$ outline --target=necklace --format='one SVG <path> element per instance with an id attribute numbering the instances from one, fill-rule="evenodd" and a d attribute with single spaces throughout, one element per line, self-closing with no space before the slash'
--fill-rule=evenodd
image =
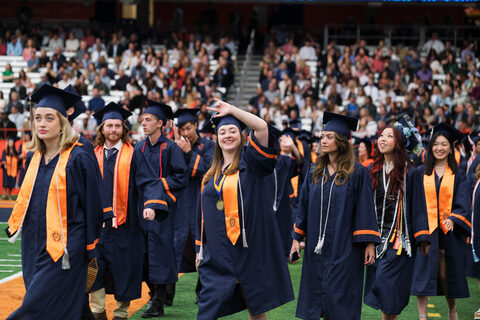
<path id="1" fill-rule="evenodd" d="M 384 164 L 384 168 L 387 174 L 389 174 L 393 168 L 393 161 L 389 161 L 391 162 L 385 162 Z"/>
<path id="2" fill-rule="evenodd" d="M 58 155 L 59 151 L 57 151 L 57 152 L 50 156 L 47 156 L 47 154 L 44 155 L 45 164 L 47 164 Z"/>
<path id="3" fill-rule="evenodd" d="M 326 214 L 325 219 L 325 223 L 323 224 L 323 203 L 324 185 L 324 181 L 325 175 L 322 175 L 321 188 L 321 196 L 320 213 L 320 217 L 319 236 L 317 244 L 314 250 L 315 255 L 316 254 L 321 254 L 325 239 L 326 229 L 328 221 L 331 201 L 332 192 L 335 182 L 336 172 L 335 174 L 332 178 L 331 186 L 330 187 L 328 201 Z M 322 227 L 323 225 L 323 230 L 322 231 Z M 325 169 L 324 172 L 325 174 Z"/>

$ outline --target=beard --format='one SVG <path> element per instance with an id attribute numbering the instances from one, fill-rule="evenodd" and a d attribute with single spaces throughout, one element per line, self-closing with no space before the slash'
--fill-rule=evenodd
<path id="1" fill-rule="evenodd" d="M 107 140 L 111 143 L 115 144 L 119 142 L 121 138 L 120 134 L 112 133 L 110 134 L 104 134 L 105 138 L 105 140 Z"/>

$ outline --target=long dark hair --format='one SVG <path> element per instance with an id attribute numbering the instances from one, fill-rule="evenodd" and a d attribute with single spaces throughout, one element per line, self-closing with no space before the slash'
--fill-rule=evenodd
<path id="1" fill-rule="evenodd" d="M 385 129 L 392 129 L 395 142 L 393 153 L 393 168 L 389 174 L 391 188 L 385 192 L 389 195 L 397 196 L 398 192 L 403 193 L 403 180 L 405 171 L 411 164 L 407 156 L 406 149 L 399 130 L 391 126 L 389 126 L 381 131 L 380 136 Z M 378 148 L 378 143 L 375 146 L 374 162 L 370 170 L 370 174 L 372 182 L 372 187 L 374 191 L 379 186 L 379 175 L 383 168 L 384 162 L 384 157 Z"/>
<path id="2" fill-rule="evenodd" d="M 335 140 L 338 148 L 337 153 L 336 161 L 337 167 L 337 174 L 334 181 L 336 185 L 342 185 L 348 180 L 349 176 L 353 171 L 355 162 L 355 156 L 353 148 L 348 139 L 344 136 L 335 132 Z M 322 152 L 317 158 L 316 164 L 315 168 L 313 172 L 313 180 L 317 185 L 322 176 L 326 178 L 324 171 L 327 166 L 329 162 L 329 158 L 328 153 Z"/>
<path id="3" fill-rule="evenodd" d="M 450 152 L 447 158 L 447 163 L 453 174 L 457 174 L 456 173 L 458 166 L 457 162 L 455 158 L 455 149 L 449 134 L 444 132 L 440 132 L 434 135 L 430 140 L 428 147 L 425 161 L 424 174 L 428 176 L 432 174 L 434 167 L 435 162 L 435 158 L 433 154 L 433 146 L 436 140 L 439 136 L 443 136 L 448 140 L 450 147 Z"/>

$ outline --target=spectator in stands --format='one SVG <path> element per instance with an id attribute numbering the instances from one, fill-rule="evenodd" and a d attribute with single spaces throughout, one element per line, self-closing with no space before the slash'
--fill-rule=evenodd
<path id="1" fill-rule="evenodd" d="M 101 67 L 99 74 L 99 75 L 101 82 L 105 84 L 108 88 L 110 91 L 111 86 L 110 81 L 111 83 L 111 78 L 108 76 L 107 71 L 107 67 L 105 66 L 103 67 Z"/>
<path id="2" fill-rule="evenodd" d="M 7 99 L 4 98 L 3 90 L 2 92 L 0 89 L 0 113 L 6 110 Z M 1 136 L 0 138 L 1 140 Z"/>
<path id="3" fill-rule="evenodd" d="M 61 47 L 60 48 L 62 51 L 64 47 L 63 41 L 58 35 L 55 31 L 52 36 L 53 37 L 49 39 L 48 44 L 48 49 L 51 51 L 55 51 L 57 47 Z"/>
<path id="4" fill-rule="evenodd" d="M 109 93 L 109 89 L 107 85 L 101 80 L 100 75 L 96 74 L 94 77 L 94 80 L 93 87 L 98 90 L 99 94 L 102 95 L 108 95 Z"/>
<path id="5" fill-rule="evenodd" d="M 136 65 L 132 68 L 131 73 L 131 77 L 137 80 L 137 81 L 140 80 L 144 79 L 146 75 L 146 69 L 142 64 L 142 59 L 137 59 Z M 179 65 L 180 67 L 180 61 L 177 61 L 176 66 L 177 69 Z"/>
<path id="6" fill-rule="evenodd" d="M 75 91 L 80 95 L 87 95 L 88 93 L 88 87 L 85 82 L 86 82 L 84 75 L 82 73 L 77 79 L 74 86 Z"/>
<path id="7" fill-rule="evenodd" d="M 216 59 L 218 59 L 223 51 L 227 51 L 230 57 L 231 55 L 231 51 L 227 46 L 226 39 L 225 37 L 221 37 L 219 41 L 219 45 L 215 50 L 213 54 L 213 58 Z"/>
<path id="8" fill-rule="evenodd" d="M 14 72 L 12 71 L 12 67 L 10 63 L 8 63 L 5 65 L 5 69 L 2 73 L 2 78 L 3 82 L 13 82 L 14 76 Z"/>
<path id="9" fill-rule="evenodd" d="M 477 101 L 478 102 L 480 102 L 480 76 L 477 75 L 475 78 L 475 88 L 474 86 L 470 94 L 471 98 Z"/>
<path id="10" fill-rule="evenodd" d="M 92 32 L 91 28 L 87 28 L 85 35 L 83 39 L 87 44 L 88 47 L 92 47 L 94 45 L 95 41 L 95 37 Z"/>
<path id="11" fill-rule="evenodd" d="M 88 110 L 95 112 L 98 110 L 99 110 L 105 106 L 105 102 L 104 99 L 101 98 L 101 94 L 98 88 L 94 86 L 92 90 L 92 99 L 89 100 L 88 105 Z"/>
<path id="12" fill-rule="evenodd" d="M 92 49 L 91 57 L 91 61 L 94 63 L 97 63 L 102 56 L 106 56 L 107 54 L 102 43 L 101 43 L 99 38 L 97 38 L 97 42 L 95 44 Z"/>
<path id="13" fill-rule="evenodd" d="M 42 85 L 47 84 L 51 85 L 50 80 L 49 82 L 48 77 L 46 73 L 42 73 L 40 78 L 40 82 L 38 83 L 37 84 L 37 88 L 40 88 Z"/>
<path id="14" fill-rule="evenodd" d="M 68 38 L 65 42 L 65 50 L 68 52 L 75 52 L 79 49 L 80 45 L 80 43 L 78 39 L 75 36 L 73 32 L 70 32 L 68 36 Z"/>
<path id="15" fill-rule="evenodd" d="M 227 61 L 224 57 L 220 57 L 219 60 L 219 64 L 215 72 L 213 81 L 216 83 L 218 87 L 223 87 L 228 89 L 233 83 L 234 81 L 234 75 L 233 70 L 231 70 L 227 63 Z"/>
<path id="16" fill-rule="evenodd" d="M 88 53 L 88 47 L 87 43 L 83 40 L 81 40 L 79 45 L 79 49 L 77 51 L 76 49 L 75 59 L 78 61 L 82 61 L 80 60 L 84 59 L 86 53 Z"/>
<path id="17" fill-rule="evenodd" d="M 48 56 L 47 55 L 46 50 L 42 48 L 40 52 L 40 56 L 38 58 L 38 66 L 41 68 L 45 67 L 46 65 L 50 60 Z"/>
<path id="18" fill-rule="evenodd" d="M 60 68 L 66 61 L 67 60 L 65 56 L 63 55 L 62 50 L 60 47 L 56 47 L 54 54 L 53 54 L 51 59 L 52 65 L 52 67 L 54 71 L 58 71 Z"/>
<path id="19" fill-rule="evenodd" d="M 364 91 L 366 95 L 371 97 L 372 100 L 376 102 L 377 101 L 379 100 L 379 91 L 377 87 L 375 86 L 374 81 L 374 77 L 373 73 L 370 73 L 368 77 L 368 82 L 366 86 L 364 87 Z"/>
<path id="20" fill-rule="evenodd" d="M 7 111 L 5 110 L 0 113 L 0 139 L 2 139 L 6 140 L 7 138 L 16 139 L 17 133 L 16 126 L 13 122 L 9 120 Z"/>
<path id="21" fill-rule="evenodd" d="M 202 47 L 204 47 L 207 51 L 208 55 L 211 56 L 214 54 L 215 49 L 215 45 L 211 42 L 211 38 L 210 36 L 206 36 L 203 43 L 202 42 Z"/>
<path id="22" fill-rule="evenodd" d="M 23 51 L 23 47 L 20 41 L 18 41 L 16 36 L 12 35 L 10 39 L 12 40 L 7 44 L 7 50 L 6 54 L 10 56 L 22 56 Z"/>
<path id="23" fill-rule="evenodd" d="M 9 120 L 15 124 L 17 129 L 20 131 L 23 127 L 24 120 L 24 116 L 22 112 L 21 114 L 17 105 L 13 105 L 10 109 L 10 113 L 8 116 Z"/>
<path id="24" fill-rule="evenodd" d="M 7 44 L 5 42 L 4 38 L 0 36 L 0 55 L 6 55 L 7 53 Z"/>
<path id="25" fill-rule="evenodd" d="M 120 69 L 118 72 L 118 76 L 119 76 L 115 83 L 115 84 L 112 89 L 117 90 L 125 91 L 126 89 L 127 84 L 130 82 L 130 77 L 128 77 L 125 73 L 123 69 Z"/>
<path id="26" fill-rule="evenodd" d="M 461 52 L 461 61 L 462 63 L 466 63 L 469 59 L 471 60 L 475 60 L 476 56 L 475 57 L 474 47 L 473 43 L 469 43 Z M 471 57 L 468 57 L 469 56 Z"/>
<path id="27" fill-rule="evenodd" d="M 10 101 L 7 103 L 6 110 L 9 114 L 11 111 L 12 107 L 16 106 L 18 108 L 19 112 L 23 113 L 24 111 L 24 106 L 20 100 L 17 92 L 11 92 L 10 97 Z"/>
<path id="28" fill-rule="evenodd" d="M 427 58 L 423 57 L 421 59 L 421 69 L 417 71 L 417 75 L 424 84 L 425 85 L 429 85 L 432 80 L 433 74 L 427 62 Z"/>
<path id="29" fill-rule="evenodd" d="M 23 50 L 22 56 L 24 61 L 28 61 L 35 57 L 36 53 L 36 49 L 32 39 L 28 39 L 27 42 L 26 46 Z"/>
<path id="30" fill-rule="evenodd" d="M 430 50 L 435 50 L 436 53 L 439 54 L 445 50 L 445 46 L 441 40 L 439 38 L 438 33 L 434 32 L 433 34 L 432 32 L 432 38 L 425 43 L 422 48 L 422 50 L 425 54 L 430 52 Z"/>
<path id="31" fill-rule="evenodd" d="M 109 57 L 117 57 L 122 55 L 124 48 L 119 42 L 119 41 L 118 37 L 116 33 L 114 33 L 110 42 L 107 47 L 107 53 Z"/>
<path id="32" fill-rule="evenodd" d="M 20 77 L 15 77 L 14 80 L 14 87 L 11 88 L 10 93 L 11 96 L 11 93 L 16 92 L 19 96 L 19 98 L 23 100 L 27 98 L 27 94 L 25 86 L 22 85 Z"/>

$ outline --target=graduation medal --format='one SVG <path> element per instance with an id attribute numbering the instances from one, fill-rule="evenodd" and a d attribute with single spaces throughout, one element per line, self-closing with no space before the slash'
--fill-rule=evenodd
<path id="1" fill-rule="evenodd" d="M 217 210 L 219 211 L 223 211 L 224 209 L 224 203 L 222 199 L 218 199 L 220 200 L 217 200 L 216 205 Z"/>
<path id="2" fill-rule="evenodd" d="M 214 187 L 219 197 L 219 198 L 216 203 L 216 208 L 219 212 L 224 210 L 224 203 L 222 195 L 223 190 L 223 186 L 227 175 L 223 175 L 220 179 L 220 169 L 218 169 L 214 177 Z M 225 169 L 225 170 L 229 168 L 230 166 L 229 164 Z"/>

